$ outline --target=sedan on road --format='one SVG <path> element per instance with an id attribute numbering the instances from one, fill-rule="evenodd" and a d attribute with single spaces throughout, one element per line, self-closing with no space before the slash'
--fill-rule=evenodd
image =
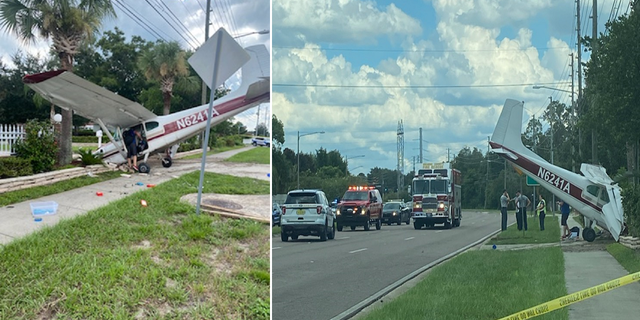
<path id="1" fill-rule="evenodd" d="M 410 223 L 410 210 L 401 202 L 388 202 L 383 205 L 382 222 L 385 223 L 385 222 L 389 225 L 393 223 L 400 225 L 404 221 L 406 225 Z"/>

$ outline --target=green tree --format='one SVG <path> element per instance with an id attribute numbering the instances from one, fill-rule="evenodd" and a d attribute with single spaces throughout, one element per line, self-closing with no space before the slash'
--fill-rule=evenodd
<path id="1" fill-rule="evenodd" d="M 79 51 L 80 46 L 96 32 L 100 26 L 103 18 L 110 16 L 116 16 L 110 0 L 0 0 L 0 27 L 12 33 L 24 41 L 32 41 L 39 37 L 52 40 L 52 50 L 57 54 L 62 69 L 73 72 L 74 58 Z M 62 110 L 63 119 L 61 126 L 60 152 L 58 158 L 59 164 L 67 164 L 71 162 L 72 151 L 71 144 L 72 110 Z"/>
<path id="2" fill-rule="evenodd" d="M 189 73 L 185 56 L 186 53 L 180 47 L 178 43 L 174 41 L 170 42 L 159 41 L 140 57 L 139 64 L 141 69 L 148 80 L 156 81 L 160 84 L 163 100 L 163 114 L 166 115 L 170 113 L 171 107 L 171 100 L 173 96 L 173 88 L 178 78 L 186 77 Z"/>
<path id="3" fill-rule="evenodd" d="M 275 142 L 275 144 L 279 149 L 285 142 L 285 136 L 283 127 L 283 123 L 279 120 L 275 114 L 273 114 L 272 117 L 272 138 Z"/>

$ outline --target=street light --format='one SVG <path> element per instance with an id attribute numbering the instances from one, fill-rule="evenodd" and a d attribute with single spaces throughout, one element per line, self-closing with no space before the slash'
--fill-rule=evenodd
<path id="1" fill-rule="evenodd" d="M 324 131 L 307 133 L 301 135 L 299 131 L 297 133 L 297 188 L 300 189 L 299 173 L 300 169 L 299 158 L 299 147 L 300 137 L 301 137 L 314 134 L 322 134 L 326 133 Z"/>
<path id="2" fill-rule="evenodd" d="M 269 34 L 270 32 L 270 30 L 263 30 L 259 31 L 255 31 L 240 35 L 232 37 L 235 39 L 236 39 L 247 36 L 255 34 L 261 34 L 259 35 Z"/>
<path id="3" fill-rule="evenodd" d="M 346 156 L 345 159 L 345 176 L 347 175 L 348 171 L 348 161 L 349 159 L 365 157 L 365 155 L 359 155 L 355 156 Z"/>
<path id="4" fill-rule="evenodd" d="M 546 89 L 560 91 L 570 93 L 575 93 L 572 91 L 563 89 L 553 88 L 554 87 L 541 86 L 535 85 L 531 88 L 536 89 Z"/>

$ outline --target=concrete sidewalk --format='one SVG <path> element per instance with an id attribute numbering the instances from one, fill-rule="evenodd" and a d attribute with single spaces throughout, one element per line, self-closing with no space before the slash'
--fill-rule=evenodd
<path id="1" fill-rule="evenodd" d="M 565 240 L 561 242 L 565 263 L 565 283 L 569 294 L 610 281 L 629 274 L 627 270 L 623 268 L 613 256 L 606 251 L 606 245 L 615 241 L 597 238 L 594 242 L 589 243 L 584 240 Z M 604 319 L 638 319 L 640 315 L 640 283 L 635 282 L 568 306 L 570 320 Z M 576 226 L 581 228 L 580 239 L 582 235 L 582 227 L 570 216 L 567 223 L 569 228 Z"/>
<path id="2" fill-rule="evenodd" d="M 201 166 L 200 159 L 181 160 L 176 158 L 171 168 L 163 168 L 158 159 L 150 159 L 151 173 L 147 174 L 134 173 L 127 177 L 122 177 L 98 183 L 68 191 L 2 207 L 0 207 L 0 245 L 6 244 L 16 239 L 48 226 L 53 226 L 61 220 L 71 218 L 97 208 L 104 206 L 113 201 L 121 199 L 139 191 L 147 189 L 147 184 L 159 184 L 193 171 L 199 171 Z M 235 154 L 249 150 L 254 147 L 247 147 L 208 156 L 205 171 L 247 177 L 264 180 L 269 180 L 270 165 L 225 162 L 222 160 Z M 36 222 L 31 214 L 30 202 L 55 201 L 59 206 L 56 214 L 42 217 L 42 221 Z M 267 201 L 264 212 L 269 212 L 270 207 Z M 102 192 L 103 196 L 97 196 L 96 192 Z M 136 184 L 140 182 L 142 186 Z"/>

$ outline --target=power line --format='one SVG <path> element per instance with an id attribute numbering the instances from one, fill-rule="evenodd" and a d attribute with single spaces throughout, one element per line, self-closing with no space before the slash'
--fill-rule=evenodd
<path id="1" fill-rule="evenodd" d="M 191 32 L 184 24 L 173 12 L 166 4 L 166 3 L 159 0 L 155 1 L 165 7 L 174 21 L 182 30 L 186 31 L 187 35 L 197 44 L 201 43 L 199 42 Z M 163 11 L 165 10 L 161 8 Z"/>
<path id="2" fill-rule="evenodd" d="M 368 88 L 413 89 L 430 89 L 453 88 L 484 88 L 507 87 L 521 87 L 539 85 L 554 85 L 563 84 L 567 82 L 553 82 L 549 83 L 533 83 L 511 84 L 489 84 L 467 85 L 350 85 L 328 84 L 291 84 L 273 83 L 272 86 L 287 87 L 305 87 L 328 88 Z"/>
<path id="3" fill-rule="evenodd" d="M 274 46 L 272 47 L 277 49 L 294 50 L 311 50 L 334 51 L 359 52 L 391 52 L 414 53 L 448 53 L 471 52 L 491 52 L 514 51 L 524 51 L 528 50 L 532 47 L 525 48 L 509 49 L 469 49 L 455 50 L 451 49 L 433 50 L 416 50 L 394 49 L 370 49 L 348 48 L 316 48 L 307 47 L 303 48 L 286 46 Z M 561 50 L 566 49 L 566 47 L 533 47 L 539 50 Z"/>
<path id="4" fill-rule="evenodd" d="M 138 16 L 133 9 L 128 8 L 122 3 L 120 3 L 120 0 L 115 0 L 114 4 L 124 13 L 132 19 L 137 24 L 157 39 L 161 39 L 167 42 L 167 39 L 162 36 Z"/>
<path id="5" fill-rule="evenodd" d="M 184 37 L 180 31 L 176 29 L 176 27 L 161 13 L 160 12 L 149 0 L 145 0 L 145 2 L 151 6 L 154 10 L 175 32 L 185 41 L 187 45 L 192 46 L 190 47 L 194 48 L 197 46 L 193 46 L 188 39 Z"/>

